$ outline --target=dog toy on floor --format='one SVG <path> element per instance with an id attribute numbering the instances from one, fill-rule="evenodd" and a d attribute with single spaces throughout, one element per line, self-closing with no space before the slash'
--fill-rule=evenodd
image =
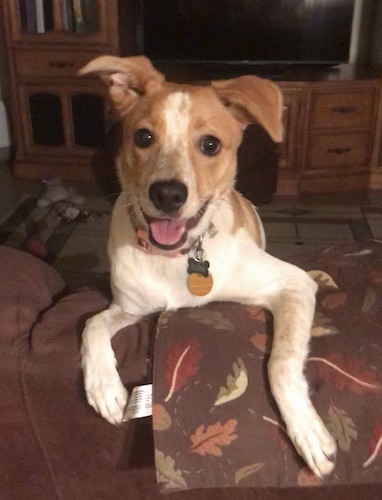
<path id="1" fill-rule="evenodd" d="M 84 197 L 77 195 L 76 189 L 73 187 L 65 187 L 62 182 L 60 178 L 54 178 L 51 179 L 42 180 L 46 187 L 44 194 L 37 200 L 36 205 L 40 208 L 44 208 L 48 207 L 53 204 L 60 201 L 67 201 L 72 203 L 76 205 L 80 205 L 84 203 Z"/>

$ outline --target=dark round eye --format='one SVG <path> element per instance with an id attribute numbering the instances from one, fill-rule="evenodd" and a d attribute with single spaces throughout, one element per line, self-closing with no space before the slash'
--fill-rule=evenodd
<path id="1" fill-rule="evenodd" d="M 143 128 L 136 130 L 133 135 L 134 142 L 137 147 L 142 148 L 147 148 L 151 146 L 154 140 L 154 136 L 152 132 L 150 130 Z"/>
<path id="2" fill-rule="evenodd" d="M 218 154 L 220 152 L 221 148 L 221 143 L 219 139 L 211 135 L 205 135 L 207 136 L 203 136 L 200 140 L 200 149 L 202 153 L 208 156 L 214 156 Z"/>

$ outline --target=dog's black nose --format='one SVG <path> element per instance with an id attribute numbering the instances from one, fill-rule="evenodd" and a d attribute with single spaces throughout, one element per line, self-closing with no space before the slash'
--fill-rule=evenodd
<path id="1" fill-rule="evenodd" d="M 161 212 L 169 213 L 177 211 L 186 201 L 188 192 L 185 184 L 175 180 L 171 180 L 167 181 L 154 182 L 149 189 L 149 198 L 157 209 L 163 211 Z"/>

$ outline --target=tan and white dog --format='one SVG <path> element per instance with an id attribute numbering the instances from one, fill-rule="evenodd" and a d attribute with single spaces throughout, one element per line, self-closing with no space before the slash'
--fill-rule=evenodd
<path id="1" fill-rule="evenodd" d="M 155 311 L 201 306 L 211 301 L 233 301 L 264 306 L 274 314 L 274 338 L 268 369 L 271 388 L 292 442 L 312 470 L 319 476 L 329 474 L 334 466 L 336 445 L 311 403 L 303 370 L 307 354 L 315 303 L 316 285 L 305 272 L 266 253 L 262 224 L 253 206 L 234 189 L 238 148 L 245 128 L 250 123 L 259 123 L 276 143 L 282 140 L 282 98 L 277 86 L 269 81 L 252 76 L 215 82 L 208 86 L 192 86 L 168 83 L 145 57 L 122 58 L 103 56 L 91 61 L 79 74 L 99 74 L 108 85 L 110 96 L 123 128 L 123 138 L 117 163 L 122 192 L 117 201 L 113 212 L 108 248 L 111 265 L 111 284 L 113 299 L 111 306 L 88 320 L 83 334 L 82 359 L 87 397 L 90 405 L 112 424 L 122 423 L 128 395 L 118 375 L 111 339 L 118 330 Z M 189 258 L 196 267 L 190 271 Z"/>

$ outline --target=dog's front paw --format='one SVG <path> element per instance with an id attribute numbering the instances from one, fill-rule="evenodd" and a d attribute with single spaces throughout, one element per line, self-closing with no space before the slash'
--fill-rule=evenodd
<path id="1" fill-rule="evenodd" d="M 298 452 L 304 459 L 309 467 L 318 477 L 322 477 L 331 473 L 334 468 L 335 464 L 336 451 L 337 449 L 335 440 L 328 431 L 318 415 L 311 415 L 304 419 L 297 418 L 295 423 L 288 427 L 288 433 Z"/>
<path id="2" fill-rule="evenodd" d="M 122 383 L 118 374 L 117 370 L 113 367 L 108 368 L 99 366 L 94 370 L 85 369 L 85 387 L 88 403 L 108 421 L 113 424 L 118 425 L 122 423 L 128 399 L 128 394 L 126 389 Z"/>

